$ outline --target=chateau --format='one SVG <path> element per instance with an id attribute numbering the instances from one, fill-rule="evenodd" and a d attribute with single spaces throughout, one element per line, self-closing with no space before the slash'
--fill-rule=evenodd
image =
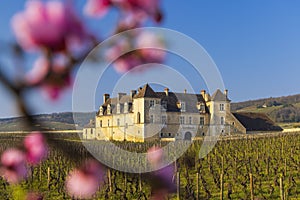
<path id="1" fill-rule="evenodd" d="M 103 94 L 103 102 L 96 114 L 95 122 L 83 130 L 83 139 L 113 140 L 142 142 L 152 140 L 187 140 L 208 135 L 218 135 L 245 134 L 249 131 L 277 131 L 282 129 L 276 126 L 269 118 L 262 114 L 250 113 L 232 113 L 230 109 L 230 100 L 228 97 L 228 89 L 223 92 L 218 89 L 211 95 L 204 90 L 197 94 L 189 94 L 186 90 L 182 93 L 171 92 L 166 87 L 163 92 L 156 92 L 147 84 L 137 90 L 131 90 L 130 94 L 122 93 L 118 93 L 117 97 L 111 98 L 109 94 Z"/>

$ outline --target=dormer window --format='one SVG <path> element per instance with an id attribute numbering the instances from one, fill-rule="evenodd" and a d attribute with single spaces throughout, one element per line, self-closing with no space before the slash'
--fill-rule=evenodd
<path id="1" fill-rule="evenodd" d="M 177 102 L 177 106 L 180 110 L 181 108 L 181 112 L 185 112 L 186 110 L 186 106 L 185 102 Z"/>
<path id="2" fill-rule="evenodd" d="M 205 110 L 205 106 L 206 105 L 202 104 L 200 106 L 200 111 L 204 112 Z"/>
<path id="3" fill-rule="evenodd" d="M 197 105 L 197 109 L 202 113 L 206 112 L 205 111 L 205 104 L 201 102 L 198 102 Z"/>
<path id="4" fill-rule="evenodd" d="M 103 107 L 101 106 L 99 110 L 99 115 L 102 116 L 103 114 Z"/>
<path id="5" fill-rule="evenodd" d="M 128 113 L 128 103 L 126 101 L 124 104 L 124 113 Z"/>
<path id="6" fill-rule="evenodd" d="M 107 107 L 107 114 L 111 114 L 111 108 L 110 103 Z"/>
<path id="7" fill-rule="evenodd" d="M 181 102 L 181 112 L 185 112 L 186 110 L 186 106 L 185 102 Z"/>
<path id="8" fill-rule="evenodd" d="M 118 103 L 117 106 L 117 114 L 120 114 L 120 103 Z"/>

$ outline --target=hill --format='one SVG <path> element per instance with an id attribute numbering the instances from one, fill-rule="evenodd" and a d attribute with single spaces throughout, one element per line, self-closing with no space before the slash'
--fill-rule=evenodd
<path id="1" fill-rule="evenodd" d="M 76 124 L 74 123 L 73 114 L 72 112 L 62 112 L 64 113 L 60 113 L 44 114 L 34 115 L 33 117 L 37 122 L 34 127 L 39 127 L 46 130 L 75 130 L 77 126 L 78 128 L 82 127 L 88 123 L 89 123 L 90 119 L 94 117 L 95 113 L 73 113 L 76 118 Z M 33 128 L 26 126 L 24 117 L 14 117 L 16 118 L 12 118 L 0 119 L 0 131 L 18 131 L 22 130 L 25 131 L 29 131 Z"/>
<path id="2" fill-rule="evenodd" d="M 273 97 L 255 100 L 246 101 L 244 102 L 232 103 L 231 106 L 231 110 L 235 112 L 256 112 L 263 113 L 267 114 L 270 118 L 276 122 L 300 122 L 300 94 L 296 95 L 293 95 L 281 97 Z"/>

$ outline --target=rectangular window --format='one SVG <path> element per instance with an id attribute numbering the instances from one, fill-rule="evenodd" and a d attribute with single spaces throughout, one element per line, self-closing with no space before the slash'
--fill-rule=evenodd
<path id="1" fill-rule="evenodd" d="M 154 100 L 150 100 L 150 108 L 153 107 L 154 107 Z"/>
<path id="2" fill-rule="evenodd" d="M 184 116 L 180 116 L 180 124 L 184 124 L 185 122 L 185 117 Z"/>
<path id="3" fill-rule="evenodd" d="M 220 104 L 220 111 L 224 111 L 224 104 Z"/>
<path id="4" fill-rule="evenodd" d="M 224 125 L 224 117 L 221 117 L 221 125 Z"/>
<path id="5" fill-rule="evenodd" d="M 120 119 L 117 119 L 117 126 L 120 126 Z"/>
<path id="6" fill-rule="evenodd" d="M 189 124 L 192 124 L 192 117 L 189 117 Z"/>
<path id="7" fill-rule="evenodd" d="M 204 125 L 204 117 L 200 117 L 200 123 L 198 124 L 203 125 Z"/>
<path id="8" fill-rule="evenodd" d="M 162 117 L 161 115 L 161 123 L 163 124 L 167 124 L 167 116 L 163 115 Z"/>
<path id="9" fill-rule="evenodd" d="M 184 112 L 186 111 L 186 106 L 185 102 L 181 102 L 181 111 Z"/>
<path id="10" fill-rule="evenodd" d="M 102 120 L 100 120 L 100 127 L 102 127 Z"/>
<path id="11" fill-rule="evenodd" d="M 154 123 L 154 116 L 152 115 L 150 115 L 150 123 Z"/>
<path id="12" fill-rule="evenodd" d="M 110 122 L 109 119 L 107 125 L 108 123 L 108 128 L 110 126 Z"/>

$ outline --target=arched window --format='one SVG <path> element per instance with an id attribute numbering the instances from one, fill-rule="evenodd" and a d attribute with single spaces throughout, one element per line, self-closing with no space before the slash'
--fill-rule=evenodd
<path id="1" fill-rule="evenodd" d="M 138 112 L 137 115 L 137 124 L 140 124 L 140 112 Z"/>

